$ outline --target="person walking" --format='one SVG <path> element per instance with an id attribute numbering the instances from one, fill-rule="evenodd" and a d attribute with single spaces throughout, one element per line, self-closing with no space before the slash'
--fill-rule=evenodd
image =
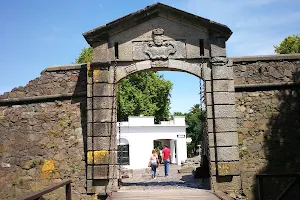
<path id="1" fill-rule="evenodd" d="M 158 157 L 155 149 L 152 150 L 152 155 L 150 157 L 149 165 L 150 165 L 152 172 L 152 178 L 155 179 L 156 179 L 156 170 L 159 164 Z"/>
<path id="2" fill-rule="evenodd" d="M 158 149 L 158 152 L 157 150 L 159 164 L 163 163 L 162 162 L 162 154 L 160 149 Z"/>
<path id="3" fill-rule="evenodd" d="M 170 161 L 170 150 L 166 144 L 165 143 L 164 148 L 162 151 L 163 157 L 162 155 L 164 163 L 165 176 L 168 176 Z"/>

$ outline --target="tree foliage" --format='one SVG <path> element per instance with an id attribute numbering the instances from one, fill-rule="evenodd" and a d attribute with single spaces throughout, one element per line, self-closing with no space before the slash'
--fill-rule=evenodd
<path id="1" fill-rule="evenodd" d="M 204 125 L 206 112 L 204 111 L 201 112 L 199 104 L 195 104 L 186 115 L 186 120 L 187 126 L 186 133 L 187 131 L 187 136 L 192 138 L 191 147 L 192 152 L 195 156 L 197 149 L 198 151 L 198 146 L 201 142 L 203 134 Z"/>
<path id="2" fill-rule="evenodd" d="M 91 62 L 92 60 L 92 48 L 90 47 L 86 48 L 83 48 L 79 56 L 78 57 L 77 59 L 76 57 L 76 63 L 84 63 Z"/>
<path id="3" fill-rule="evenodd" d="M 187 137 L 190 137 L 193 141 L 189 144 L 187 146 L 188 155 L 189 157 L 197 154 L 198 146 L 200 144 L 201 144 L 203 133 L 206 114 L 206 112 L 205 111 L 201 111 L 200 106 L 199 104 L 195 104 L 195 105 L 191 107 L 190 111 L 188 113 L 174 112 L 173 116 L 185 116 L 186 123 L 187 127 L 186 129 Z"/>
<path id="4" fill-rule="evenodd" d="M 300 53 L 300 35 L 292 35 L 294 36 L 289 36 L 284 39 L 278 46 L 274 46 L 275 50 L 276 53 L 281 54 L 287 54 Z"/>
<path id="5" fill-rule="evenodd" d="M 155 116 L 155 121 L 157 122 L 167 120 L 169 115 L 170 101 L 170 92 L 172 88 L 172 83 L 163 79 L 163 76 L 153 72 L 142 72 L 131 75 L 127 78 L 123 79 L 120 83 L 119 88 L 119 107 L 118 114 L 120 120 L 126 120 L 128 116 L 132 115 L 136 116 L 140 115 L 149 116 Z"/>
<path id="6" fill-rule="evenodd" d="M 172 87 L 172 83 L 164 79 L 163 76 L 154 72 L 140 72 L 129 76 L 121 80 L 118 84 L 118 121 L 126 121 L 128 118 L 128 116 L 138 116 L 142 115 L 147 116 L 154 116 L 156 122 L 167 120 L 169 116 L 170 102 L 170 94 Z M 79 56 L 76 60 L 76 63 L 84 63 L 92 61 L 92 48 L 91 47 L 87 48 L 83 48 Z"/>

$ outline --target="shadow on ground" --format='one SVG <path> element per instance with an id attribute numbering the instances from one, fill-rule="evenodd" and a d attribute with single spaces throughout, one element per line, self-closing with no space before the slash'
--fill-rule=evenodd
<path id="1" fill-rule="evenodd" d="M 187 174 L 189 175 L 184 175 L 180 178 L 176 180 L 168 180 L 168 177 L 161 176 L 157 176 L 157 178 L 156 179 L 152 179 L 140 181 L 129 181 L 123 182 L 121 183 L 121 187 L 125 187 L 132 186 L 133 188 L 146 187 L 152 187 L 155 189 L 159 189 L 157 188 L 161 187 L 165 188 L 166 187 L 170 189 L 174 187 L 175 188 L 181 187 L 183 188 L 187 188 L 202 189 L 209 190 L 209 188 L 208 179 L 195 179 L 194 180 L 193 175 Z"/>

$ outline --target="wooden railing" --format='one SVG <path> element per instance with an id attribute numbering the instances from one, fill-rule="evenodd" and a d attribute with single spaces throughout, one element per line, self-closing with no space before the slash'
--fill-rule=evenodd
<path id="1" fill-rule="evenodd" d="M 66 186 L 66 191 L 65 189 L 66 196 L 66 200 L 71 200 L 71 182 L 73 182 L 69 179 L 67 180 L 65 180 L 59 183 L 48 187 L 42 190 L 29 194 L 22 198 L 17 199 L 20 200 L 37 200 L 44 195 L 53 191 L 61 187 Z"/>
<path id="2" fill-rule="evenodd" d="M 256 175 L 258 186 L 258 200 L 265 200 L 265 196 L 264 192 L 263 181 L 264 178 L 295 178 L 280 194 L 276 199 L 277 200 L 283 200 L 289 193 L 294 186 L 298 184 L 299 187 L 300 185 L 300 174 L 263 174 L 259 175 Z M 299 191 L 299 196 L 300 194 L 300 189 Z"/>

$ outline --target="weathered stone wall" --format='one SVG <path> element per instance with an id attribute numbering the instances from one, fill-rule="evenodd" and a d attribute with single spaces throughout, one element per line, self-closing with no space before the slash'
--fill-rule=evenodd
<path id="1" fill-rule="evenodd" d="M 235 88 L 236 94 L 237 127 L 239 139 L 239 148 L 242 186 L 247 195 L 248 199 L 255 199 L 255 194 L 257 194 L 257 184 L 255 176 L 258 174 L 279 174 L 300 172 L 300 157 L 299 153 L 300 147 L 300 88 L 292 85 L 300 82 L 300 55 L 282 57 L 281 56 L 267 57 L 234 58 Z M 279 195 L 283 185 L 287 185 L 286 179 L 265 179 L 266 199 L 272 199 L 271 195 Z M 250 86 L 251 83 L 252 87 L 241 87 L 241 85 L 246 85 Z M 289 85 L 281 85 L 284 83 L 289 83 Z M 270 87 L 272 83 L 274 86 Z"/>
<path id="2" fill-rule="evenodd" d="M 57 67 L 50 67 L 43 71 L 39 77 L 35 79 L 30 81 L 26 86 L 22 86 L 14 89 L 10 92 L 6 92 L 2 95 L 0 95 L 0 99 L 5 99 L 29 97 L 51 95 L 73 94 L 76 95 L 86 92 L 86 64 L 77 64 L 75 65 L 69 65 Z"/>
<path id="3" fill-rule="evenodd" d="M 85 65 L 74 65 L 47 69 L 42 72 L 40 77 L 30 82 L 27 86 L 14 89 L 10 92 L 0 96 L 0 199 L 14 199 L 30 192 L 38 190 L 63 179 L 72 178 L 74 182 L 72 187 L 73 199 L 80 199 L 91 198 L 86 196 L 87 182 L 86 158 L 88 149 L 87 134 L 87 96 L 91 96 L 87 92 L 87 74 Z M 249 199 L 254 199 L 253 195 L 256 191 L 255 175 L 265 173 L 280 173 L 299 172 L 300 166 L 300 157 L 299 153 L 300 141 L 300 90 L 294 84 L 299 84 L 300 63 L 298 54 L 293 56 L 255 57 L 232 58 L 234 62 L 235 95 L 236 101 L 237 123 L 241 177 L 241 184 Z M 62 195 L 65 189 L 60 189 L 47 197 L 51 199 Z M 272 182 L 271 186 L 276 192 L 281 185 Z M 287 183 L 280 179 L 279 183 Z M 104 83 L 99 83 L 95 80 L 99 86 Z"/>
<path id="4" fill-rule="evenodd" d="M 11 93 L 6 93 L 0 97 L 0 138 L 0 199 L 15 199 L 23 196 L 33 191 L 39 190 L 48 186 L 66 179 L 72 179 L 72 199 L 91 199 L 86 194 L 86 167 L 85 163 L 86 157 L 86 97 L 75 97 L 86 93 L 86 70 L 79 65 L 77 66 L 49 69 L 42 72 L 40 77 L 30 82 L 27 86 L 14 89 Z M 54 94 L 73 94 L 67 99 L 49 99 L 45 98 L 36 102 L 31 101 L 25 102 L 18 100 L 35 96 L 41 98 Z M 64 196 L 64 188 L 63 188 L 44 196 L 47 199 L 62 199 Z M 8 98 L 13 101 L 7 102 L 5 98 Z"/>

